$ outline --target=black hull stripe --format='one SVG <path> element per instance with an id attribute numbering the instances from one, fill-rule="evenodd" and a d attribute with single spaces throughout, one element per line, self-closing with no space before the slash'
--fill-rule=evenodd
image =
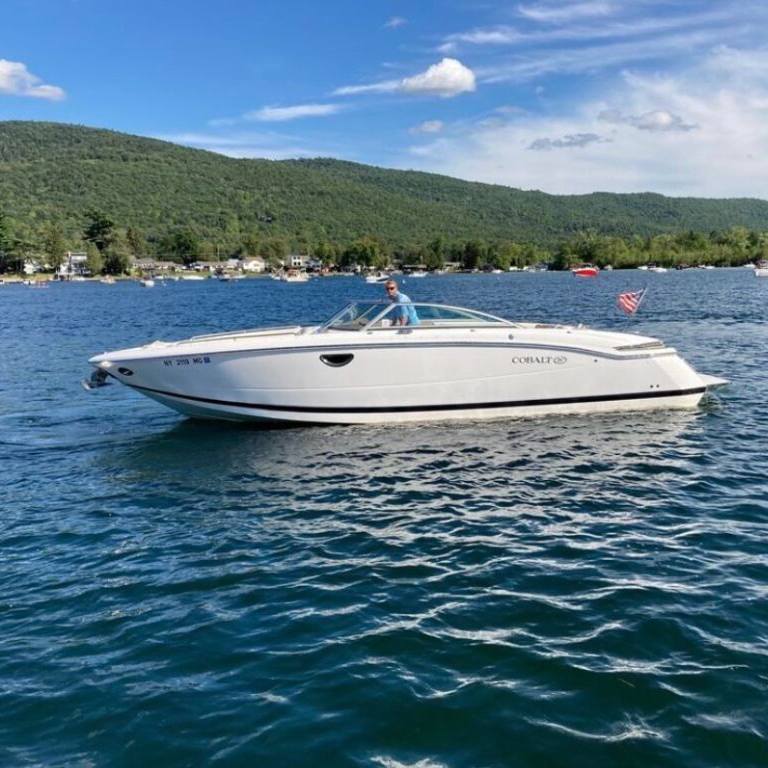
<path id="1" fill-rule="evenodd" d="M 535 406 L 609 402 L 644 399 L 655 399 L 700 394 L 706 391 L 705 386 L 679 390 L 663 391 L 655 391 L 627 394 L 616 394 L 575 397 L 461 404 L 440 404 L 385 407 L 355 407 L 337 408 L 246 403 L 185 395 L 135 385 L 126 384 L 134 389 L 167 397 L 208 404 L 258 410 L 291 413 L 341 414 L 411 413 L 467 410 L 518 408 Z"/>

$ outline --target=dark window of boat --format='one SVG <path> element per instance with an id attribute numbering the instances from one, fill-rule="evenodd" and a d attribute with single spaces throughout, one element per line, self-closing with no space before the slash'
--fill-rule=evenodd
<path id="1" fill-rule="evenodd" d="M 118 373 L 125 376 L 131 376 L 133 375 L 133 371 L 131 369 L 124 367 L 119 367 L 118 369 Z"/>
<path id="2" fill-rule="evenodd" d="M 320 356 L 320 360 L 325 364 L 331 367 L 341 367 L 347 365 L 354 358 L 353 354 L 350 353 L 346 354 L 329 354 Z"/>

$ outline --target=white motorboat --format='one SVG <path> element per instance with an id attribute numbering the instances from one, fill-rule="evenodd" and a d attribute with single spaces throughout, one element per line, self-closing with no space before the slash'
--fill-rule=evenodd
<path id="1" fill-rule="evenodd" d="M 768 261 L 761 260 L 756 263 L 753 267 L 754 275 L 757 277 L 768 277 Z"/>
<path id="2" fill-rule="evenodd" d="M 302 272 L 295 269 L 291 269 L 286 272 L 280 274 L 279 279 L 281 282 L 294 283 L 303 283 L 309 280 L 308 274 L 306 272 Z"/>
<path id="3" fill-rule="evenodd" d="M 143 278 L 139 280 L 140 285 L 144 287 L 154 287 L 155 283 L 154 279 L 150 278 Z"/>
<path id="4" fill-rule="evenodd" d="M 385 283 L 390 279 L 390 275 L 382 272 L 377 272 L 365 276 L 366 283 Z"/>
<path id="5" fill-rule="evenodd" d="M 694 407 L 708 389 L 727 382 L 695 371 L 672 349 L 656 338 L 570 326 L 516 323 L 473 310 L 440 305 L 413 303 L 419 325 L 393 325 L 399 305 L 387 302 L 353 302 L 322 325 L 258 329 L 198 336 L 182 341 L 156 341 L 145 346 L 99 354 L 88 361 L 97 369 L 84 386 L 94 389 L 114 379 L 188 416 L 240 420 L 344 424 L 493 418 L 547 414 Z"/>
<path id="6" fill-rule="evenodd" d="M 654 266 L 656 265 L 648 267 L 648 271 L 658 273 L 667 273 L 668 269 L 664 267 L 660 266 Z"/>

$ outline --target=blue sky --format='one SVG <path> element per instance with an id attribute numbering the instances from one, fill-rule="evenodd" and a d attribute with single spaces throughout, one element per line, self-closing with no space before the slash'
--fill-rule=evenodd
<path id="1" fill-rule="evenodd" d="M 3 0 L 0 6 L 0 119 L 35 119 L 77 123 L 165 139 L 234 156 L 274 158 L 328 156 L 390 167 L 426 170 L 474 180 L 557 193 L 653 191 L 678 196 L 768 197 L 768 3 L 682 0 L 586 0 L 537 2 L 348 0 L 307 1 L 95 0 Z"/>

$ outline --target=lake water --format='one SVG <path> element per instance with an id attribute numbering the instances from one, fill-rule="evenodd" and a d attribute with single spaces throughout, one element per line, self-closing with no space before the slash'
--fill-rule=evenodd
<path id="1" fill-rule="evenodd" d="M 451 302 L 522 320 L 578 322 L 657 335 L 674 345 L 695 368 L 733 382 L 693 411 L 386 427 L 263 429 L 190 421 L 118 385 L 87 394 L 79 385 L 89 356 L 105 350 L 208 331 L 322 319 L 350 298 L 378 297 L 383 291 L 356 278 L 331 278 L 302 285 L 269 281 L 177 283 L 145 290 L 135 283 L 54 285 L 44 290 L 0 285 L 0 764 L 12 766 L 410 766 L 418 768 L 500 766 L 768 766 L 768 407 L 768 281 L 735 269 L 654 274 L 618 271 L 583 281 L 566 274 L 459 275 L 405 280 L 401 289 L 415 300 Z M 615 306 L 617 292 L 649 284 L 649 294 L 637 317 L 627 319 Z"/>

